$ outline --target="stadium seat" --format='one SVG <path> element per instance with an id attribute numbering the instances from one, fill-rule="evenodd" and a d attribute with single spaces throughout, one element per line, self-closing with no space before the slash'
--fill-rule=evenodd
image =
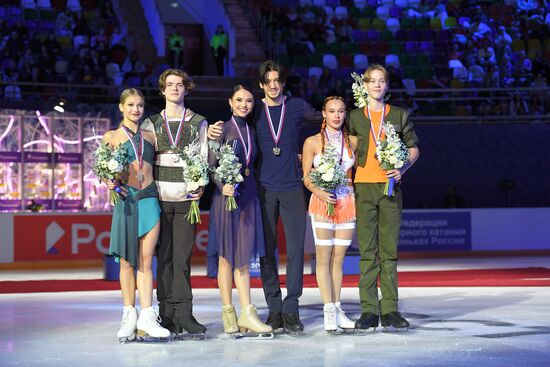
<path id="1" fill-rule="evenodd" d="M 382 6 L 378 6 L 376 10 L 376 17 L 383 20 L 387 19 L 389 16 L 389 11 L 390 7 L 387 5 L 380 5 Z"/>
<path id="2" fill-rule="evenodd" d="M 325 54 L 323 57 L 323 66 L 324 66 L 331 70 L 335 70 L 338 69 L 338 62 L 336 56 L 333 54 Z"/>
<path id="3" fill-rule="evenodd" d="M 348 17 L 348 12 L 346 7 L 342 6 L 337 6 L 334 13 L 336 18 L 339 19 L 347 19 Z"/>
<path id="4" fill-rule="evenodd" d="M 367 55 L 363 54 L 355 54 L 354 59 L 354 69 L 357 70 L 364 70 L 368 67 L 368 63 L 369 64 Z"/>
<path id="5" fill-rule="evenodd" d="M 385 64 L 387 67 L 392 66 L 396 68 L 400 68 L 400 63 L 399 58 L 397 55 L 393 54 L 387 54 L 385 57 Z"/>
<path id="6" fill-rule="evenodd" d="M 367 5 L 367 0 L 354 0 L 354 6 L 358 9 L 360 10 L 364 9 Z"/>
<path id="7" fill-rule="evenodd" d="M 386 20 L 386 25 L 387 29 L 395 35 L 395 34 L 400 28 L 400 24 L 399 19 L 391 17 Z"/>
<path id="8" fill-rule="evenodd" d="M 313 66 L 315 67 L 310 67 L 308 73 L 308 77 L 314 76 L 318 79 L 320 78 L 323 73 L 323 69 L 322 71 L 321 67 Z"/>

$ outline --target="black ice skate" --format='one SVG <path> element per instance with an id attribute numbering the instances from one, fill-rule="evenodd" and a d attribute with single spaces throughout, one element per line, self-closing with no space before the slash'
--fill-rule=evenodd
<path id="1" fill-rule="evenodd" d="M 282 315 L 283 319 L 283 324 L 284 332 L 291 336 L 301 336 L 303 333 L 304 327 L 299 317 L 299 313 L 285 313 Z"/>
<path id="2" fill-rule="evenodd" d="M 175 316 L 173 326 L 171 330 L 173 334 L 174 339 L 179 340 L 207 340 L 206 327 L 201 324 L 195 319 L 193 315 L 184 315 L 182 316 Z"/>
<path id="3" fill-rule="evenodd" d="M 266 324 L 271 326 L 274 333 L 275 332 L 282 332 L 283 328 L 283 322 L 282 313 L 280 312 L 274 311 L 270 311 L 267 319 Z"/>
<path id="4" fill-rule="evenodd" d="M 159 305 L 159 316 L 161 320 L 161 323 L 160 321 L 161 326 L 170 330 L 173 328 L 173 319 L 175 312 L 175 304 L 167 302 L 160 302 Z"/>
<path id="5" fill-rule="evenodd" d="M 368 313 L 362 313 L 359 320 L 355 323 L 355 330 L 358 334 L 362 333 L 366 333 L 370 328 L 373 328 L 372 332 L 375 332 L 379 324 L 379 318 L 378 314 Z"/>
<path id="6" fill-rule="evenodd" d="M 409 326 L 409 322 L 404 318 L 403 318 L 399 312 L 391 312 L 381 316 L 381 324 L 383 328 L 384 326 L 385 331 L 408 331 Z"/>

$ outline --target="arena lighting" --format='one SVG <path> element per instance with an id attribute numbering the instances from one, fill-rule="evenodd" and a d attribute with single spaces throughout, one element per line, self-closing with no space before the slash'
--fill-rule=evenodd
<path id="1" fill-rule="evenodd" d="M 65 101 L 62 99 L 60 99 L 58 103 L 52 108 L 56 111 L 60 113 L 64 113 L 65 111 Z"/>
<path id="2" fill-rule="evenodd" d="M 10 120 L 7 127 L 5 131 L 0 137 L 0 143 L 2 142 L 5 137 L 6 137 L 13 126 L 13 124 L 15 119 L 13 115 L 10 115 Z"/>

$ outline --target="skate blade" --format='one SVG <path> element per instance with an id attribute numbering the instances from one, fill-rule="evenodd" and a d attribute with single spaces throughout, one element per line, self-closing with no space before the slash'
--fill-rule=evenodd
<path id="1" fill-rule="evenodd" d="M 363 336 L 369 334 L 375 334 L 376 332 L 376 326 L 373 326 L 373 327 L 366 329 L 352 329 L 355 333 L 355 334 L 359 336 Z"/>
<path id="2" fill-rule="evenodd" d="M 240 332 L 236 332 L 238 333 L 233 333 L 229 335 L 234 339 L 238 340 L 239 339 L 254 339 L 258 340 L 267 339 L 273 339 L 274 337 L 274 333 L 272 332 L 261 333 L 247 332 L 246 333 Z"/>
<path id="3" fill-rule="evenodd" d="M 291 337 L 297 338 L 301 338 L 306 336 L 306 334 L 302 331 L 296 331 L 284 330 L 284 335 L 287 335 Z"/>
<path id="4" fill-rule="evenodd" d="M 165 337 L 157 337 L 151 336 L 145 332 L 141 330 L 137 330 L 137 332 L 135 340 L 136 342 L 151 343 L 167 343 L 171 341 L 171 336 Z"/>
<path id="5" fill-rule="evenodd" d="M 406 327 L 400 328 L 389 325 L 382 325 L 383 328 L 385 333 L 392 333 L 399 334 L 408 333 L 409 329 L 409 327 Z"/>
<path id="6" fill-rule="evenodd" d="M 205 333 L 193 333 L 195 334 L 189 333 L 176 333 L 172 334 L 172 339 L 179 341 L 183 341 L 194 340 L 198 341 L 207 340 L 207 334 Z"/>
<path id="7" fill-rule="evenodd" d="M 127 337 L 123 337 L 119 338 L 119 343 L 122 344 L 130 343 L 136 340 L 136 335 L 134 334 L 130 335 L 132 336 Z"/>

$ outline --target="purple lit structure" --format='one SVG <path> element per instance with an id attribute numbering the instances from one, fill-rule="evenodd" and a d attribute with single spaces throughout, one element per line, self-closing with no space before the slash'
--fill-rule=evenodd
<path id="1" fill-rule="evenodd" d="M 39 110 L 32 114 L 26 111 L 24 113 L 8 114 L 0 114 L 0 211 L 17 211 L 26 209 L 31 201 L 45 210 L 64 211 L 102 211 L 109 210 L 107 190 L 91 172 L 92 156 L 103 133 L 110 128 L 110 119 L 60 115 L 42 115 Z"/>

